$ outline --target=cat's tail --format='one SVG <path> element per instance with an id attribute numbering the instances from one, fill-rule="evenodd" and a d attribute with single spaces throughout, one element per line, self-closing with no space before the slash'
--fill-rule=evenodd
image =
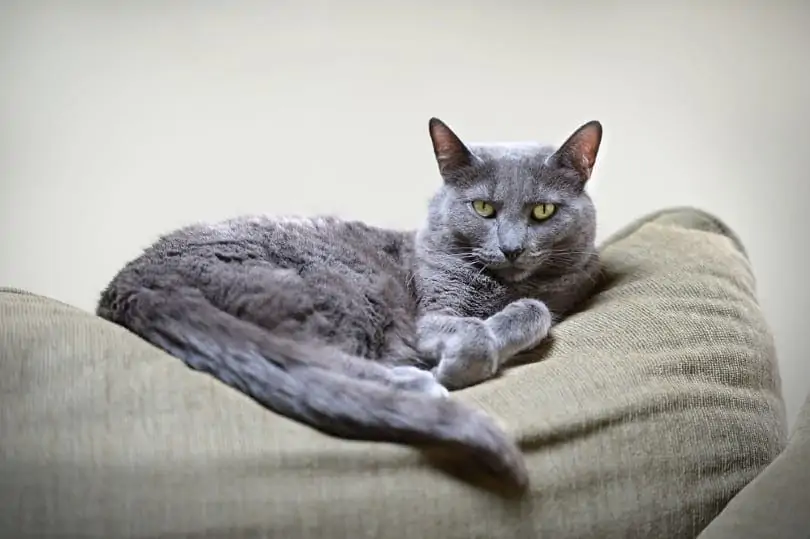
<path id="1" fill-rule="evenodd" d="M 523 456 L 516 444 L 487 415 L 448 398 L 393 388 L 371 380 L 350 376 L 330 368 L 329 354 L 338 353 L 327 348 L 304 345 L 284 339 L 218 309 L 195 291 L 171 292 L 142 289 L 126 298 L 102 299 L 96 314 L 122 326 L 184 361 L 189 367 L 206 372 L 250 397 L 270 410 L 310 426 L 326 434 L 347 439 L 401 443 L 414 446 L 443 447 L 466 454 L 496 474 L 504 476 L 520 487 L 526 487 L 528 479 Z"/>

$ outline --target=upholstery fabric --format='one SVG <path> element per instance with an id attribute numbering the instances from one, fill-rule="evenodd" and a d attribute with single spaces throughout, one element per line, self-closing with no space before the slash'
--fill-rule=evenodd
<path id="1" fill-rule="evenodd" d="M 0 537 L 12 537 L 411 538 L 549 538 L 694 537 L 786 446 L 786 426 L 772 336 L 756 300 L 754 278 L 740 241 L 716 218 L 694 209 L 671 209 L 639 220 L 603 243 L 604 282 L 590 304 L 555 327 L 547 344 L 518 361 L 498 379 L 452 394 L 493 414 L 523 446 L 531 473 L 531 491 L 521 497 L 507 496 L 470 469 L 447 473 L 410 447 L 335 440 L 267 411 L 207 375 L 198 373 L 119 327 L 55 300 L 9 289 L 0 292 L 0 514 Z"/>

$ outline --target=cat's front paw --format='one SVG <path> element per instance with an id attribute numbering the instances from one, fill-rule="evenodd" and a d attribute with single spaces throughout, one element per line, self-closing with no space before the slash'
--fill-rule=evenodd
<path id="1" fill-rule="evenodd" d="M 514 301 L 486 320 L 486 324 L 495 336 L 500 353 L 502 364 L 516 354 L 520 352 L 536 346 L 547 337 L 553 321 L 552 315 L 545 303 L 534 299 L 526 298 Z"/>
<path id="2" fill-rule="evenodd" d="M 491 316 L 490 321 L 499 318 L 499 316 L 507 318 L 521 318 L 525 325 L 536 327 L 550 326 L 551 320 L 551 314 L 546 304 L 539 300 L 528 298 L 522 298 L 512 302 L 505 307 L 498 314 Z"/>
<path id="3" fill-rule="evenodd" d="M 441 384 L 436 379 L 432 373 L 414 366 L 396 366 L 390 368 L 393 387 L 401 390 L 418 392 L 439 398 L 447 397 L 449 393 L 447 389 Z"/>
<path id="4" fill-rule="evenodd" d="M 493 377 L 497 373 L 499 365 L 499 355 L 495 338 L 489 327 L 481 320 L 473 318 L 458 318 L 455 327 L 455 331 L 443 334 L 440 359 L 438 365 L 433 369 L 433 373 L 440 384 L 449 389 L 459 389 L 476 384 Z"/>

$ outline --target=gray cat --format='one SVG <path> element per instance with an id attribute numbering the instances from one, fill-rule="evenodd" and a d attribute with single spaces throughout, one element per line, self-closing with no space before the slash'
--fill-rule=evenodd
<path id="1" fill-rule="evenodd" d="M 428 220 L 418 232 L 393 231 L 335 218 L 239 218 L 215 224 L 188 226 L 164 236 L 121 270 L 102 293 L 96 314 L 124 327 L 185 362 L 189 367 L 208 373 L 274 411 L 330 435 L 344 438 L 452 448 L 472 455 L 481 464 L 523 486 L 529 481 L 520 449 L 488 416 L 447 397 L 447 389 L 464 388 L 495 376 L 507 359 L 542 342 L 554 322 L 584 301 L 593 291 L 599 266 L 595 241 L 595 209 L 584 189 L 594 167 L 603 131 L 598 121 L 582 125 L 559 149 L 531 144 L 465 145 L 449 127 L 434 117 L 428 125 L 443 184 L 430 203 Z"/>

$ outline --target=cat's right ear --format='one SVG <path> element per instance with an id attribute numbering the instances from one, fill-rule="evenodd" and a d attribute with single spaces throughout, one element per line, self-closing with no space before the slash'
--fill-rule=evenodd
<path id="1" fill-rule="evenodd" d="M 473 155 L 466 146 L 450 128 L 442 121 L 435 117 L 430 119 L 429 124 L 429 130 L 433 146 L 434 153 L 439 167 L 440 173 L 444 176 L 472 164 L 474 159 Z"/>

